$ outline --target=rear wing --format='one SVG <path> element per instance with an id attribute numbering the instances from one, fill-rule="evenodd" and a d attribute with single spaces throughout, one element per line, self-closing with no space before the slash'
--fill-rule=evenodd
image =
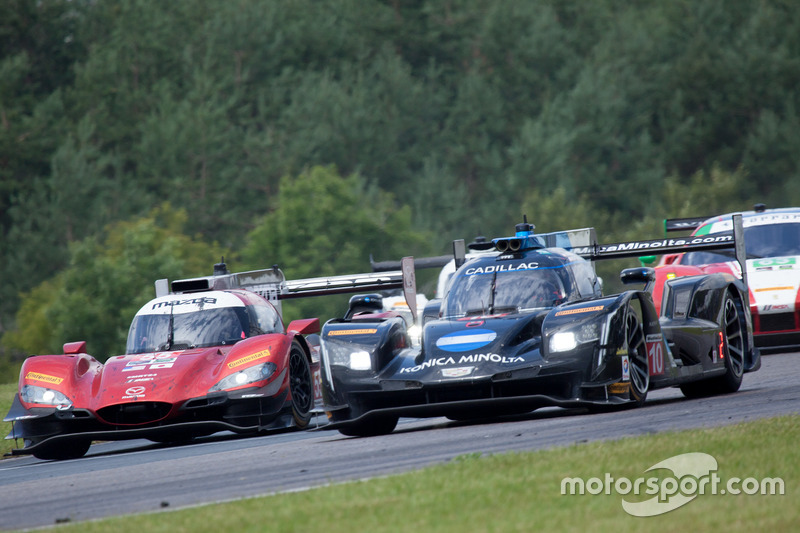
<path id="1" fill-rule="evenodd" d="M 402 288 L 416 321 L 416 284 L 413 257 L 407 257 L 400 260 L 398 270 L 379 273 L 369 273 L 287 280 L 281 269 L 276 266 L 267 269 L 235 273 L 229 273 L 223 262 L 214 266 L 214 274 L 210 276 L 172 281 L 172 294 L 193 293 L 214 290 L 245 289 L 260 295 L 271 302 L 282 313 L 280 301 L 290 299 Z M 165 279 L 155 281 L 156 296 L 164 296 L 169 294 L 169 282 Z"/>
<path id="2" fill-rule="evenodd" d="M 435 256 L 414 258 L 414 263 L 415 269 L 434 268 L 439 268 L 445 266 L 449 261 L 453 260 L 453 255 L 442 255 L 440 256 Z M 385 272 L 400 270 L 400 261 L 374 261 L 371 255 L 370 258 L 370 264 L 373 272 Z"/>
<path id="3" fill-rule="evenodd" d="M 463 239 L 453 241 L 453 253 L 448 255 L 432 256 L 428 257 L 414 258 L 414 265 L 415 269 L 428 268 L 440 268 L 444 267 L 454 260 L 457 268 L 466 261 L 467 248 L 478 251 L 493 248 L 493 243 L 485 241 L 477 241 L 466 245 Z M 386 261 L 376 262 L 370 255 L 370 262 L 373 272 L 380 272 L 396 270 L 401 268 L 401 261 Z"/>
<path id="4" fill-rule="evenodd" d="M 714 216 L 706 216 L 704 217 L 681 218 L 665 219 L 664 222 L 665 233 L 681 231 L 689 231 L 698 228 L 702 223 Z"/>
<path id="5" fill-rule="evenodd" d="M 590 260 L 617 259 L 638 257 L 644 255 L 661 255 L 665 254 L 726 249 L 734 249 L 736 260 L 740 263 L 743 281 L 747 287 L 746 257 L 742 215 L 737 213 L 732 216 L 732 231 L 698 236 L 692 236 L 602 244 L 597 244 L 572 248 L 572 252 Z"/>
<path id="6" fill-rule="evenodd" d="M 285 281 L 285 290 L 276 296 L 279 300 L 359 292 L 366 292 L 398 288 L 403 288 L 403 275 L 401 270 L 378 273 L 370 273 L 290 280 Z"/>

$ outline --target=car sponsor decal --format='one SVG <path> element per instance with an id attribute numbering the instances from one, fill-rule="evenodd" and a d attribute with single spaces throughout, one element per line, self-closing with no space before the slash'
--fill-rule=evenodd
<path id="1" fill-rule="evenodd" d="M 140 374 L 129 376 L 127 378 L 126 383 L 145 382 L 152 381 L 159 375 L 155 373 L 149 373 L 147 374 Z"/>
<path id="2" fill-rule="evenodd" d="M 466 367 L 448 368 L 443 368 L 441 371 L 443 377 L 453 377 L 451 378 L 459 377 L 463 377 L 471 373 L 475 367 L 471 366 Z"/>
<path id="3" fill-rule="evenodd" d="M 473 327 L 478 325 L 482 325 L 483 321 L 486 319 L 502 317 L 509 315 L 509 313 L 497 313 L 499 314 L 479 315 L 475 315 L 463 317 L 456 319 L 459 321 L 467 321 L 471 322 L 467 324 L 466 327 Z"/>
<path id="4" fill-rule="evenodd" d="M 602 306 L 592 306 L 573 309 L 564 310 L 556 312 L 555 316 L 569 315 L 583 313 L 588 312 L 601 311 L 606 307 L 601 305 Z"/>
<path id="5" fill-rule="evenodd" d="M 313 380 L 314 398 L 315 402 L 322 400 L 322 392 L 321 373 L 319 369 L 315 369 L 313 372 Z"/>
<path id="6" fill-rule="evenodd" d="M 784 311 L 790 309 L 790 306 L 787 304 L 779 304 L 777 305 L 767 304 L 760 307 L 758 311 Z"/>
<path id="7" fill-rule="evenodd" d="M 177 359 L 175 356 L 168 357 L 158 356 L 150 354 L 145 354 L 132 357 L 132 359 L 128 361 L 122 371 L 123 372 L 153 370 L 168 368 L 171 368 Z"/>
<path id="8" fill-rule="evenodd" d="M 627 382 L 619 382 L 608 385 L 608 389 L 607 389 L 610 394 L 621 394 L 629 392 L 630 384 Z"/>
<path id="9" fill-rule="evenodd" d="M 177 295 L 169 295 L 161 297 L 151 301 L 143 307 L 137 312 L 137 316 L 142 315 L 162 315 L 191 313 L 201 310 L 244 307 L 244 302 L 237 296 L 230 293 L 218 291 L 214 291 L 213 293 L 202 296 L 181 298 Z"/>
<path id="10" fill-rule="evenodd" d="M 776 287 L 766 287 L 754 289 L 754 292 L 762 292 L 783 291 L 789 290 L 794 291 L 796 287 L 790 286 L 778 286 Z"/>
<path id="11" fill-rule="evenodd" d="M 523 357 L 507 357 L 492 353 L 487 354 L 477 354 L 463 355 L 458 358 L 452 356 L 429 359 L 418 365 L 400 369 L 400 373 L 414 373 L 432 367 L 439 366 L 460 365 L 470 363 L 489 362 L 501 364 L 511 364 L 525 361 Z"/>
<path id="12" fill-rule="evenodd" d="M 773 268 L 782 269 L 792 269 L 796 264 L 796 257 L 783 257 L 779 258 L 765 258 L 752 261 L 752 266 L 758 269 L 764 269 L 769 270 Z"/>
<path id="13" fill-rule="evenodd" d="M 362 335 L 375 334 L 378 330 L 374 328 L 363 328 L 361 329 L 348 329 L 332 330 L 327 333 L 328 336 L 357 335 Z"/>
<path id="14" fill-rule="evenodd" d="M 153 309 L 158 309 L 163 307 L 187 305 L 199 305 L 201 306 L 206 304 L 213 305 L 217 303 L 217 299 L 210 297 L 200 297 L 198 298 L 193 298 L 180 300 L 162 301 L 154 302 L 151 307 Z"/>
<path id="15" fill-rule="evenodd" d="M 800 221 L 800 213 L 776 213 L 772 214 L 765 214 L 754 216 L 747 216 L 742 218 L 743 228 L 776 224 L 793 223 Z M 702 228 L 708 233 L 714 233 L 722 231 L 730 231 L 732 223 L 729 218 L 722 221 L 717 221 L 707 225 Z"/>
<path id="16" fill-rule="evenodd" d="M 61 384 L 64 380 L 64 378 L 54 376 L 30 371 L 26 374 L 25 379 L 40 381 L 56 385 Z"/>
<path id="17" fill-rule="evenodd" d="M 494 341 L 497 336 L 495 331 L 483 329 L 473 329 L 475 330 L 453 332 L 440 338 L 436 342 L 436 346 L 445 351 L 450 352 L 462 352 L 478 350 Z"/>
<path id="18" fill-rule="evenodd" d="M 268 357 L 271 353 L 269 349 L 266 349 L 228 363 L 227 364 L 228 368 L 234 368 L 243 364 L 245 364 L 264 357 Z"/>
<path id="19" fill-rule="evenodd" d="M 663 346 L 661 335 L 648 335 L 646 338 L 646 346 L 648 357 L 649 376 L 655 376 L 664 374 L 665 368 Z"/>
<path id="20" fill-rule="evenodd" d="M 144 397 L 146 389 L 144 386 L 135 386 L 127 389 L 121 399 L 135 399 L 139 397 Z"/>
<path id="21" fill-rule="evenodd" d="M 507 264 L 507 263 L 496 265 L 492 265 L 481 267 L 476 267 L 468 268 L 464 273 L 465 276 L 496 273 L 503 272 L 511 272 L 521 270 L 533 270 L 538 268 L 539 266 L 537 262 L 524 262 L 516 264 Z"/>

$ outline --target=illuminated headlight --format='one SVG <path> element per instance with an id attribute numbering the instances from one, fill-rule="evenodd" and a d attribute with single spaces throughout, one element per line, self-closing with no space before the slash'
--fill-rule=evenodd
<path id="1" fill-rule="evenodd" d="M 269 378 L 275 373 L 277 366 L 271 362 L 267 362 L 259 365 L 252 366 L 232 374 L 226 377 L 209 389 L 209 392 L 215 392 L 239 387 L 245 385 L 265 380 Z"/>
<path id="2" fill-rule="evenodd" d="M 61 408 L 67 408 L 72 406 L 73 402 L 64 394 L 56 390 L 32 385 L 24 385 L 20 393 L 21 400 L 26 403 L 50 405 L 57 406 Z"/>
<path id="3" fill-rule="evenodd" d="M 370 354 L 365 351 L 358 351 L 350 353 L 350 368 L 354 370 L 370 370 L 372 365 L 371 360 Z"/>
<path id="4" fill-rule="evenodd" d="M 553 335 L 550 340 L 550 352 L 561 352 L 573 350 L 578 345 L 576 337 L 574 333 L 570 331 L 560 332 Z"/>
<path id="5" fill-rule="evenodd" d="M 344 343 L 328 340 L 323 343 L 324 348 L 324 352 L 327 356 L 330 365 L 345 366 L 353 370 L 360 371 L 371 370 L 372 366 L 372 359 L 369 351 L 360 345 L 353 343 Z"/>
<path id="6" fill-rule="evenodd" d="M 551 353 L 570 351 L 576 348 L 581 344 L 598 340 L 600 335 L 600 328 L 598 323 L 591 323 L 582 325 L 575 329 L 558 332 L 551 336 L 549 344 L 549 348 Z"/>

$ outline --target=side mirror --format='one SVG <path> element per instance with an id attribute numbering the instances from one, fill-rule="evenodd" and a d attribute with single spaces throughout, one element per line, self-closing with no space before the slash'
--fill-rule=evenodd
<path id="1" fill-rule="evenodd" d="M 441 299 L 435 299 L 428 301 L 423 310 L 422 323 L 423 326 L 429 321 L 438 319 L 439 317 L 442 302 Z"/>
<path id="2" fill-rule="evenodd" d="M 642 283 L 646 284 L 654 282 L 656 277 L 654 268 L 640 267 L 638 268 L 630 268 L 622 270 L 620 274 L 620 279 L 625 285 L 637 283 Z"/>
<path id="3" fill-rule="evenodd" d="M 649 256 L 642 256 L 638 258 L 640 262 L 643 266 L 649 266 L 653 264 L 657 260 L 657 256 L 653 255 Z"/>

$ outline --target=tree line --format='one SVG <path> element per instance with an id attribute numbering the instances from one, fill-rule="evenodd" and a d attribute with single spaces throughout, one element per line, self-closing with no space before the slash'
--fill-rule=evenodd
<path id="1" fill-rule="evenodd" d="M 224 252 L 236 270 L 282 264 L 291 278 L 365 271 L 370 253 L 377 259 L 446 252 L 451 239 L 506 235 L 524 213 L 542 231 L 594 225 L 603 241 L 642 237 L 661 230 L 660 219 L 749 208 L 756 201 L 779 207 L 800 203 L 799 178 L 800 14 L 790 0 L 563 1 L 417 0 L 268 0 L 165 2 L 154 0 L 9 0 L 0 5 L 0 228 L 0 330 L 5 357 L 56 346 L 101 324 L 103 313 L 117 317 L 97 349 L 115 354 L 137 303 L 150 296 L 154 278 L 203 276 Z"/>

